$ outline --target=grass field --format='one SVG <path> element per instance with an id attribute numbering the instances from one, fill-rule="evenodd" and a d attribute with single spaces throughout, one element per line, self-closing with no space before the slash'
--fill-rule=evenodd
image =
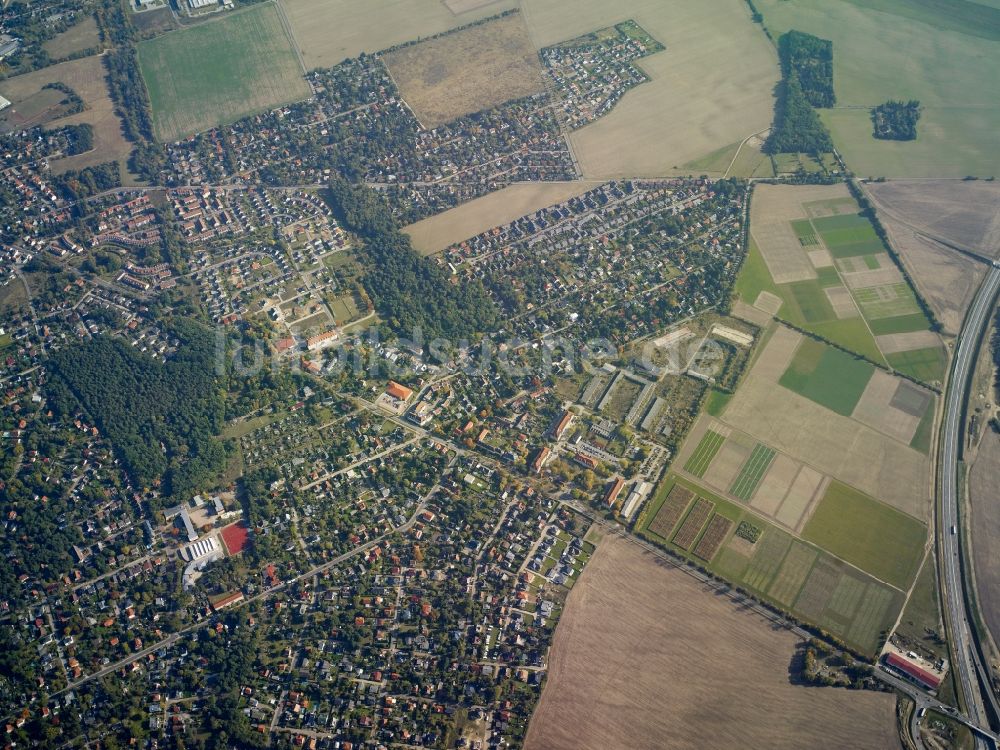
<path id="1" fill-rule="evenodd" d="M 736 503 L 729 501 L 690 481 L 669 473 L 657 489 L 656 494 L 636 523 L 636 532 L 687 557 L 687 550 L 652 530 L 653 522 L 672 497 L 692 498 L 696 495 L 714 506 L 715 516 L 731 520 L 729 536 L 707 566 L 713 572 L 736 584 L 752 590 L 778 606 L 830 632 L 861 651 L 873 654 L 878 647 L 881 632 L 892 625 L 903 603 L 903 594 L 835 556 L 837 552 L 807 538 L 801 540 Z M 898 515 L 905 527 L 904 533 L 884 529 L 891 538 L 882 559 L 872 551 L 865 559 L 881 572 L 901 577 L 905 568 L 913 579 L 922 551 L 923 535 L 915 543 L 919 553 L 915 564 L 907 556 L 914 526 L 921 535 L 926 533 L 924 527 L 913 519 L 867 498 L 876 511 L 862 504 L 863 518 L 872 523 L 884 523 L 894 518 L 878 514 L 884 509 Z M 735 531 L 745 519 L 761 530 L 760 538 L 753 545 L 736 536 Z M 861 543 L 855 549 L 845 545 L 838 534 L 831 533 L 832 540 L 845 550 L 858 556 L 866 549 Z M 890 558 L 894 553 L 905 553 L 902 562 Z"/>
<path id="2" fill-rule="evenodd" d="M 927 532 L 924 524 L 842 483 L 832 482 L 803 531 L 803 537 L 882 580 L 905 590 L 912 582 L 917 573 L 923 555 Z"/>
<path id="3" fill-rule="evenodd" d="M 71 55 L 100 47 L 100 34 L 95 17 L 91 15 L 86 15 L 63 32 L 42 44 L 42 47 L 52 60 L 63 59 Z"/>
<path id="4" fill-rule="evenodd" d="M 874 372 L 874 366 L 867 362 L 857 359 L 842 351 L 810 339 L 803 339 L 790 365 L 778 381 L 781 385 L 843 416 L 851 415 Z"/>
<path id="5" fill-rule="evenodd" d="M 934 3 L 929 0 L 850 0 L 846 2 L 763 0 L 756 5 L 774 36 L 793 28 L 833 40 L 837 109 L 822 111 L 822 116 L 847 163 L 859 175 L 928 177 L 1000 174 L 1000 152 L 995 147 L 997 131 L 1000 127 L 1000 79 L 982 62 L 996 57 L 996 9 L 981 3 L 952 0 Z M 887 99 L 919 99 L 922 111 L 917 140 L 905 142 L 875 140 L 867 108 Z"/>
<path id="6" fill-rule="evenodd" d="M 812 219 L 812 225 L 823 239 L 834 258 L 844 258 L 884 252 L 884 248 L 869 221 L 859 214 L 847 214 Z"/>
<path id="7" fill-rule="evenodd" d="M 712 430 L 708 430 L 693 453 L 684 466 L 685 471 L 699 478 L 703 476 L 724 442 L 725 438 Z"/>
<path id="8" fill-rule="evenodd" d="M 251 8 L 227 14 L 221 18 L 142 42 L 138 46 L 140 66 L 149 93 L 156 136 L 162 142 L 172 141 L 310 96 L 310 89 L 304 79 L 298 58 L 284 29 L 276 6 L 271 3 L 262 3 Z"/>
<path id="9" fill-rule="evenodd" d="M 537 51 L 532 46 L 522 15 L 514 13 L 509 15 L 416 44 L 404 47 L 382 57 L 402 96 L 424 127 L 433 128 L 465 115 L 497 106 L 509 100 L 522 98 L 545 90 Z"/>

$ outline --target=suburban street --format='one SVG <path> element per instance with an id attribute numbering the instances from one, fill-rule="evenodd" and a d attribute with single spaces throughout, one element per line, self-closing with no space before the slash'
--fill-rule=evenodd
<path id="1" fill-rule="evenodd" d="M 955 350 L 945 403 L 939 461 L 941 502 L 939 513 L 939 528 L 941 539 L 939 563 L 954 661 L 953 666 L 967 704 L 967 714 L 972 723 L 984 727 L 989 726 L 988 716 L 980 689 L 980 675 L 985 675 L 972 635 L 971 618 L 966 608 L 960 535 L 963 530 L 959 516 L 960 499 L 958 465 L 962 435 L 964 406 L 969 379 L 975 363 L 979 342 L 988 323 L 1000 285 L 1000 269 L 994 266 L 986 276 L 969 310 Z M 988 746 L 987 741 L 977 736 L 977 747 L 997 746 L 994 739 Z M 996 705 L 991 689 L 987 683 L 984 691 Z"/>

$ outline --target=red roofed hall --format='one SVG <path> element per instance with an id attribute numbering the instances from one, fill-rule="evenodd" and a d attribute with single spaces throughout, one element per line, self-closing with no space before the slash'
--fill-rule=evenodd
<path id="1" fill-rule="evenodd" d="M 412 397 L 413 393 L 412 389 L 406 387 L 394 381 L 389 381 L 386 391 L 388 395 L 400 401 L 407 401 Z"/>
<path id="2" fill-rule="evenodd" d="M 937 675 L 922 668 L 894 652 L 888 652 L 885 657 L 885 663 L 889 666 L 901 672 L 915 681 L 932 690 L 936 690 L 940 685 L 942 677 Z"/>

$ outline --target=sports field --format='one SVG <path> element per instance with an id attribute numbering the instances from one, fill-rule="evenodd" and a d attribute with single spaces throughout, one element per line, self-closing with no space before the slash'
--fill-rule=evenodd
<path id="1" fill-rule="evenodd" d="M 656 517 L 675 499 L 674 505 L 687 506 L 690 498 L 698 497 L 704 508 L 714 503 L 712 521 L 703 528 L 707 515 L 696 520 L 703 539 L 713 527 L 726 530 L 726 537 L 720 544 L 714 539 L 705 542 L 715 548 L 709 561 L 701 557 L 697 562 L 730 581 L 751 590 L 785 610 L 833 634 L 864 653 L 875 653 L 882 632 L 893 624 L 904 600 L 902 592 L 876 579 L 807 539 L 800 539 L 745 508 L 675 474 L 668 474 L 636 523 L 636 532 L 686 557 L 701 544 L 688 533 L 681 539 L 687 519 L 669 540 L 654 531 Z M 878 513 L 885 507 L 868 499 L 877 509 L 860 504 L 865 523 L 875 524 L 886 539 L 885 560 L 869 550 L 861 541 L 854 548 L 842 542 L 842 531 L 831 526 L 828 535 L 833 543 L 841 542 L 840 551 L 851 554 L 907 586 L 903 579 L 911 564 L 909 544 L 917 549 L 918 557 L 908 580 L 915 576 L 923 550 L 924 526 L 901 514 L 907 532 L 901 534 L 884 525 L 897 520 Z M 759 537 L 755 543 L 737 534 L 742 521 L 757 529 Z M 889 557 L 897 553 L 903 554 L 901 562 Z M 914 524 L 921 536 L 912 533 Z M 696 511 L 693 504 L 687 518 Z M 672 512 L 671 529 L 676 522 Z"/>
<path id="2" fill-rule="evenodd" d="M 928 0 L 851 0 L 844 2 L 764 0 L 756 4 L 773 36 L 794 28 L 832 40 L 837 108 L 821 113 L 849 167 L 862 176 L 962 177 L 969 174 L 984 176 L 1000 174 L 1000 152 L 996 148 L 996 133 L 1000 126 L 1000 79 L 984 61 L 996 59 L 998 9 L 982 3 L 963 0 L 932 2 Z M 919 99 L 922 112 L 915 141 L 902 142 L 873 139 L 868 108 L 888 99 Z"/>
<path id="3" fill-rule="evenodd" d="M 884 581 L 905 590 L 914 579 L 923 556 L 927 530 L 924 524 L 840 482 L 832 482 L 823 498 L 803 531 L 803 537 Z"/>
<path id="4" fill-rule="evenodd" d="M 199 25 L 170 33 L 138 44 L 140 66 L 149 93 L 156 138 L 162 142 L 174 141 L 213 127 L 230 123 L 244 117 L 309 97 L 311 92 L 303 77 L 300 63 L 274 4 L 266 2 Z"/>
<path id="5" fill-rule="evenodd" d="M 820 343 L 812 339 L 803 339 L 791 363 L 779 380 L 780 384 L 843 416 L 850 416 L 853 412 L 875 370 L 870 363 L 858 359 L 840 350 Z"/>

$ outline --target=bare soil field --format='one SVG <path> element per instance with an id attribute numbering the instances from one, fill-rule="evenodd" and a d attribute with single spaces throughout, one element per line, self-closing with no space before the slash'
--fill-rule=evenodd
<path id="1" fill-rule="evenodd" d="M 967 308 L 985 270 L 983 266 L 941 243 L 945 242 L 994 257 L 1000 257 L 1000 185 L 980 181 L 931 180 L 897 181 L 870 183 L 863 187 L 873 201 L 892 244 L 901 256 L 918 289 L 934 310 L 947 332 L 957 334 Z"/>
<path id="2" fill-rule="evenodd" d="M 773 87 L 779 75 L 775 52 L 759 26 L 751 23 L 748 7 L 740 0 L 621 0 L 611 3 L 601 0 L 523 0 L 522 9 L 536 47 L 540 48 L 631 19 L 667 48 L 638 62 L 652 80 L 627 92 L 611 112 L 569 136 L 585 176 L 602 179 L 629 176 L 660 176 L 679 170 L 682 165 L 726 147 L 770 126 L 773 112 Z"/>
<path id="3" fill-rule="evenodd" d="M 45 42 L 42 46 L 46 53 L 54 60 L 62 59 L 76 53 L 93 48 L 97 48 L 100 44 L 100 34 L 94 15 L 87 15 L 65 31 Z"/>
<path id="4" fill-rule="evenodd" d="M 510 100 L 522 98 L 544 90 L 541 67 L 537 53 L 531 43 L 522 15 L 517 12 L 506 16 L 399 49 L 382 57 L 402 96 L 423 126 L 431 129 L 465 115 L 491 108 Z"/>
<path id="5" fill-rule="evenodd" d="M 374 53 L 405 42 L 432 36 L 517 7 L 517 0 L 501 0 L 457 14 L 439 0 L 312 0 L 278 0 L 286 16 L 307 70 L 335 65 L 362 52 Z"/>
<path id="6" fill-rule="evenodd" d="M 585 181 L 569 182 L 533 182 L 517 183 L 405 227 L 403 231 L 410 235 L 414 247 L 423 254 L 428 255 L 436 253 L 495 226 L 499 226 L 548 206 L 559 203 L 594 188 L 596 183 Z"/>
<path id="7" fill-rule="evenodd" d="M 16 111 L 18 104 L 37 96 L 46 83 L 61 82 L 69 86 L 83 99 L 85 108 L 82 112 L 46 122 L 48 128 L 57 128 L 65 125 L 87 123 L 93 126 L 94 136 L 94 149 L 85 153 L 52 161 L 50 166 L 57 174 L 71 169 L 75 170 L 109 161 L 124 161 L 131 150 L 131 145 L 122 135 L 121 122 L 116 113 L 105 84 L 105 70 L 100 54 L 51 66 L 0 82 L 0 93 L 12 102 L 12 110 Z M 127 176 L 123 164 L 122 175 Z"/>
<path id="8" fill-rule="evenodd" d="M 789 664 L 799 639 L 755 614 L 706 589 L 690 577 L 626 540 L 606 535 L 569 597 L 550 654 L 549 679 L 529 728 L 525 745 L 530 750 L 604 750 L 608 748 L 695 750 L 724 747 L 785 748 L 823 747 L 899 749 L 893 713 L 895 702 L 892 695 L 796 686 L 789 681 Z"/>
<path id="9" fill-rule="evenodd" d="M 996 564 L 1000 551 L 1000 503 L 996 492 L 997 478 L 1000 474 L 1000 438 L 988 430 L 978 449 L 978 454 L 971 470 L 969 483 L 971 515 L 972 546 L 977 590 L 980 608 L 995 642 L 1000 640 L 1000 567 Z"/>

